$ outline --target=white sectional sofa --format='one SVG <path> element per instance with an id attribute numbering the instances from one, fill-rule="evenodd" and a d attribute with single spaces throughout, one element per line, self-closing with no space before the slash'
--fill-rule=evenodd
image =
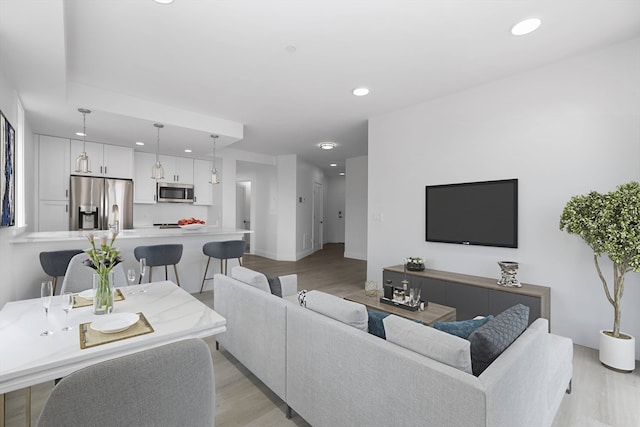
<path id="1" fill-rule="evenodd" d="M 217 336 L 218 342 L 269 387 L 306 421 L 315 426 L 462 426 L 508 427 L 550 426 L 572 377 L 572 340 L 548 333 L 547 319 L 537 319 L 481 374 L 477 377 L 296 304 L 293 287 L 296 276 L 287 276 L 283 282 L 283 299 L 273 295 L 267 291 L 228 276 L 216 275 L 214 281 L 214 309 L 227 319 L 227 331 Z"/>

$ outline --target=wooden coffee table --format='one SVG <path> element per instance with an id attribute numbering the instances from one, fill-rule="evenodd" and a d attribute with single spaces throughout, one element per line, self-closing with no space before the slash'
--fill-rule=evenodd
<path id="1" fill-rule="evenodd" d="M 380 302 L 379 297 L 375 296 L 370 297 L 365 295 L 364 291 L 358 291 L 344 297 L 344 299 L 360 303 L 371 309 L 388 313 L 414 320 L 421 321 L 424 325 L 431 326 L 437 321 L 456 321 L 456 309 L 451 307 L 430 302 L 426 306 L 424 311 L 412 311 Z"/>

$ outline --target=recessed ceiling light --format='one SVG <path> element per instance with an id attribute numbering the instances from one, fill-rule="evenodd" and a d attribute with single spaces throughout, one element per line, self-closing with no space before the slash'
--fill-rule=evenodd
<path id="1" fill-rule="evenodd" d="M 330 142 L 324 142 L 319 144 L 320 148 L 324 150 L 330 150 L 335 148 L 336 147 L 336 143 Z"/>
<path id="2" fill-rule="evenodd" d="M 541 20 L 537 18 L 530 18 L 519 22 L 512 27 L 511 32 L 512 34 L 517 36 L 524 35 L 528 34 L 538 29 L 541 24 Z"/>
<path id="3" fill-rule="evenodd" d="M 75 134 L 78 136 L 86 136 L 86 134 L 82 132 L 76 132 Z"/>
<path id="4" fill-rule="evenodd" d="M 351 92 L 356 96 L 364 96 L 369 94 L 369 89 L 365 87 L 358 87 L 360 88 L 356 88 Z"/>
<path id="5" fill-rule="evenodd" d="M 330 167 L 337 167 L 337 163 L 332 163 L 331 162 Z"/>
<path id="6" fill-rule="evenodd" d="M 289 45 L 285 47 L 285 51 L 288 53 L 292 54 L 296 52 L 297 50 L 296 46 L 292 45 Z"/>
<path id="7" fill-rule="evenodd" d="M 190 153 L 193 151 L 190 149 L 185 149 L 184 152 L 186 153 Z"/>
<path id="8" fill-rule="evenodd" d="M 156 2 L 160 4 L 169 4 L 173 3 L 174 0 L 153 0 Z"/>
<path id="9" fill-rule="evenodd" d="M 339 175 L 341 176 L 345 176 L 345 172 L 340 172 Z"/>
<path id="10" fill-rule="evenodd" d="M 135 144 L 139 146 L 143 146 L 145 145 L 144 142 L 136 142 Z"/>

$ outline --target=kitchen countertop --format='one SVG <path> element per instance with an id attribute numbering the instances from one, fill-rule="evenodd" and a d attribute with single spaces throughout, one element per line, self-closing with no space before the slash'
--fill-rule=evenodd
<path id="1" fill-rule="evenodd" d="M 253 230 L 235 229 L 228 229 L 210 226 L 205 226 L 199 229 L 185 229 L 179 228 L 171 229 L 161 229 L 157 227 L 145 227 L 133 229 L 121 230 L 118 235 L 118 240 L 127 239 L 150 238 L 183 237 L 210 235 L 228 235 L 253 233 Z M 86 236 L 92 232 L 95 236 L 100 236 L 106 233 L 111 233 L 107 230 L 86 230 L 82 231 L 60 231 L 24 233 L 15 237 L 11 242 L 15 244 L 69 241 L 86 241 Z"/>

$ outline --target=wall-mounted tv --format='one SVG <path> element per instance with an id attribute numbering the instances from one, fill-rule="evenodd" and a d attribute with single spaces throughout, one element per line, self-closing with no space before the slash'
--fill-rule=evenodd
<path id="1" fill-rule="evenodd" d="M 503 180 L 426 186 L 426 241 L 514 248 L 518 248 L 518 179 L 513 179 Z"/>

